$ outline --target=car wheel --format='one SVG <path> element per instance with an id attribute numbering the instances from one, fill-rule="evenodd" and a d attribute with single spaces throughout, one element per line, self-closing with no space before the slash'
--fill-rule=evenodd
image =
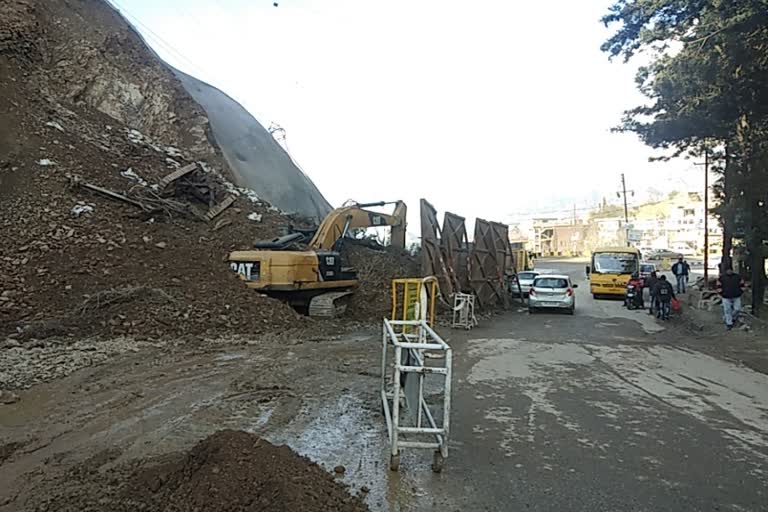
<path id="1" fill-rule="evenodd" d="M 575 307 L 576 306 L 572 307 L 568 310 L 568 314 L 570 315 L 574 315 L 575 313 Z"/>

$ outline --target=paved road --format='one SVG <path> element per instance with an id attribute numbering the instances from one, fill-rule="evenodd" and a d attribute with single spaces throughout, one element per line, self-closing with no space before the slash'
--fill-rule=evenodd
<path id="1" fill-rule="evenodd" d="M 593 301 L 585 285 L 577 290 L 577 315 L 511 313 L 493 321 L 486 320 L 467 336 L 452 333 L 449 339 L 455 350 L 453 433 L 449 460 L 444 474 L 434 476 L 427 466 L 429 457 L 423 452 L 404 453 L 400 475 L 390 474 L 386 499 L 371 502 L 373 509 L 388 510 L 675 511 L 768 511 L 768 376 L 679 346 L 679 334 L 639 311 L 626 312 L 618 301 Z M 583 264 L 540 262 L 541 266 L 568 273 L 583 285 Z"/>
<path id="2" fill-rule="evenodd" d="M 380 337 L 366 333 L 321 342 L 263 343 L 256 339 L 243 344 L 186 353 L 153 352 L 149 348 L 23 393 L 19 403 L 0 407 L 0 453 L 8 441 L 21 441 L 23 447 L 0 465 L 0 511 L 17 512 L 28 497 L 40 494 L 37 485 L 108 449 L 121 449 L 120 462 L 186 449 L 210 432 L 224 428 L 252 430 L 277 443 L 284 443 L 330 468 L 342 463 L 347 470 L 341 479 L 357 491 L 368 486 L 367 500 L 373 511 L 675 511 L 768 511 L 768 376 L 691 349 L 697 345 L 671 324 L 661 325 L 642 311 L 625 311 L 618 301 L 593 301 L 583 279 L 583 263 L 540 263 L 571 274 L 579 283 L 576 315 L 548 314 L 528 315 L 527 308 L 483 320 L 470 333 L 439 329 L 454 349 L 453 427 L 446 470 L 437 476 L 430 471 L 431 454 L 424 451 L 403 452 L 399 474 L 387 470 L 386 437 L 378 402 Z"/>

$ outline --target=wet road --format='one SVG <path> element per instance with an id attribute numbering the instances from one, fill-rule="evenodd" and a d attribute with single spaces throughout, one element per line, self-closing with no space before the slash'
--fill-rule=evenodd
<path id="1" fill-rule="evenodd" d="M 583 279 L 584 264 L 548 262 L 540 266 L 571 274 L 578 282 L 576 315 L 528 314 L 525 307 L 488 319 L 469 332 L 438 329 L 454 350 L 452 426 L 449 457 L 441 475 L 430 471 L 431 452 L 403 451 L 399 472 L 389 472 L 385 423 L 378 403 L 381 337 L 375 332 L 329 339 L 272 343 L 257 339 L 211 343 L 198 350 L 169 352 L 148 347 L 19 394 L 20 402 L 0 408 L 0 512 L 20 510 L 28 498 L 38 495 L 45 479 L 64 474 L 84 460 L 105 450 L 120 450 L 119 463 L 184 450 L 216 430 L 231 428 L 255 432 L 276 443 L 284 443 L 328 468 L 345 465 L 343 480 L 355 493 L 367 486 L 366 500 L 373 511 L 701 511 L 768 511 L 768 376 L 711 355 L 673 324 L 661 324 L 642 311 L 624 311 L 620 301 L 593 301 Z"/>
<path id="2" fill-rule="evenodd" d="M 583 264 L 547 263 L 549 269 L 568 272 L 583 285 L 577 291 L 577 315 L 513 313 L 481 325 L 466 336 L 446 332 L 454 349 L 454 396 L 451 451 L 444 474 L 430 473 L 427 453 L 415 451 L 403 454 L 400 475 L 390 475 L 388 500 L 370 503 L 372 508 L 381 510 L 684 511 L 713 510 L 768 511 L 768 376 L 678 345 L 678 331 L 666 329 L 643 312 L 623 310 L 619 301 L 593 301 L 583 280 Z"/>

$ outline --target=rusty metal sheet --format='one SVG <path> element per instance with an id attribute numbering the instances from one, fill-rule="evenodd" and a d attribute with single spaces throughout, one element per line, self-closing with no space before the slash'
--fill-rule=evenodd
<path id="1" fill-rule="evenodd" d="M 421 231 L 421 259 L 422 275 L 427 276 L 432 275 L 437 278 L 441 294 L 445 299 L 453 294 L 456 290 L 455 284 L 447 267 L 440 241 L 440 227 L 438 222 L 436 209 L 425 199 L 421 199 L 420 203 Z"/>
<path id="2" fill-rule="evenodd" d="M 511 251 L 508 239 L 508 226 L 500 223 L 477 219 L 475 225 L 475 233 L 469 265 L 470 283 L 472 289 L 478 297 L 478 301 L 482 307 L 491 307 L 498 304 L 508 306 L 508 296 L 506 292 L 506 273 L 513 272 L 511 264 Z"/>
<path id="3" fill-rule="evenodd" d="M 469 246 L 467 233 L 465 223 L 465 218 L 447 211 L 444 216 L 444 220 L 442 228 L 441 244 L 448 269 L 453 275 L 458 291 L 466 292 L 470 291 L 469 275 Z"/>

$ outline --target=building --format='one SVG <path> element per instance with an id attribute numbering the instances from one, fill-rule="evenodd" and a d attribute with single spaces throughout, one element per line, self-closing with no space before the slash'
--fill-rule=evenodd
<path id="1" fill-rule="evenodd" d="M 632 228 L 641 234 L 640 241 L 636 244 L 643 250 L 657 249 L 667 249 L 680 252 L 689 255 L 703 255 L 704 249 L 704 219 L 705 213 L 703 197 L 698 192 L 674 193 L 666 200 L 640 206 L 633 211 Z M 709 225 L 709 240 L 710 254 L 719 253 L 722 247 L 722 233 L 717 218 L 710 214 L 708 219 Z"/>
<path id="2" fill-rule="evenodd" d="M 595 239 L 592 248 L 597 247 L 624 246 L 627 242 L 626 225 L 624 217 L 609 217 L 607 218 L 599 218 L 594 220 L 595 228 Z"/>
<path id="3" fill-rule="evenodd" d="M 560 219 L 535 219 L 534 224 L 534 237 L 533 250 L 535 254 L 542 256 L 578 256 L 587 253 L 586 242 L 589 225 L 578 219 L 561 220 Z"/>

